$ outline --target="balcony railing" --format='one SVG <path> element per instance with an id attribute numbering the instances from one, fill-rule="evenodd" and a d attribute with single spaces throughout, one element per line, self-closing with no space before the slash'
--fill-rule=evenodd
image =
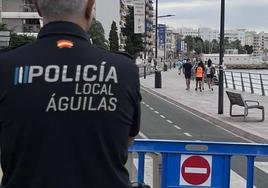
<path id="1" fill-rule="evenodd" d="M 23 12 L 37 12 L 37 10 L 34 4 L 24 4 L 23 7 Z"/>

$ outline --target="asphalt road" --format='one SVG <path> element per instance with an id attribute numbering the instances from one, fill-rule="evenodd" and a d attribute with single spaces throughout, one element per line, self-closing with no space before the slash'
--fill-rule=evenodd
<path id="1" fill-rule="evenodd" d="M 143 98 L 142 107 L 141 134 L 140 138 L 160 139 L 171 140 L 183 140 L 200 141 L 241 142 L 245 143 L 250 141 L 249 139 L 238 136 L 227 130 L 223 129 L 219 126 L 207 120 L 184 109 L 178 104 L 173 103 L 171 100 L 160 98 L 147 92 L 142 89 L 142 94 Z M 246 179 L 246 159 L 243 157 L 232 157 L 232 170 L 242 177 Z M 254 185 L 258 188 L 268 188 L 268 176 L 267 172 L 255 167 L 255 181 Z M 268 162 L 268 159 L 258 158 L 257 157 L 256 161 Z"/>

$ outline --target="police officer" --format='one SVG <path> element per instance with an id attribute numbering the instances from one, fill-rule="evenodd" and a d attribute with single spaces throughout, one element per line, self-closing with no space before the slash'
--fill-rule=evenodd
<path id="1" fill-rule="evenodd" d="M 140 94 L 138 69 L 133 60 L 128 57 L 96 48 L 90 44 L 86 31 L 89 29 L 93 13 L 94 0 L 74 0 L 70 1 L 62 0 L 36 0 L 37 7 L 45 25 L 40 31 L 37 41 L 0 55 L 0 125 L 1 163 L 3 171 L 2 187 L 9 188 L 101 188 L 109 187 L 124 188 L 131 187 L 127 170 L 123 167 L 127 160 L 128 144 L 139 132 L 140 120 Z"/>

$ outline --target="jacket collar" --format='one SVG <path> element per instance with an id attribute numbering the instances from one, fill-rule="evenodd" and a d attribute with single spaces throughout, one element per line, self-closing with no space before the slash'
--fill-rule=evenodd
<path id="1" fill-rule="evenodd" d="M 66 35 L 78 37 L 88 41 L 90 41 L 88 34 L 79 26 L 74 23 L 70 22 L 62 21 L 55 21 L 57 22 L 52 22 L 45 25 L 40 31 L 38 35 L 38 39 L 39 39 L 54 35 Z"/>

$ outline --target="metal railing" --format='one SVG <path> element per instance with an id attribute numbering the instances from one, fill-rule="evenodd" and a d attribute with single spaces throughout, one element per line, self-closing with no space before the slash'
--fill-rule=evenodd
<path id="1" fill-rule="evenodd" d="M 209 142 L 174 141 L 146 140 L 136 140 L 133 146 L 129 150 L 130 153 L 138 153 L 137 176 L 137 182 L 141 184 L 144 183 L 145 161 L 145 156 L 149 153 L 157 154 L 161 156 L 161 162 L 160 175 L 161 188 L 173 188 L 194 187 L 199 185 L 195 182 L 191 185 L 191 180 L 183 180 L 196 175 L 200 178 L 202 174 L 207 173 L 207 182 L 205 187 L 218 188 L 230 188 L 230 182 L 231 160 L 233 156 L 241 156 L 247 159 L 244 165 L 247 166 L 247 188 L 253 188 L 254 184 L 254 163 L 256 157 L 268 157 L 268 145 L 264 144 L 253 144 Z M 194 157 L 205 158 L 209 161 L 207 167 L 202 167 L 202 159 L 199 164 L 197 161 L 188 164 L 188 168 L 186 171 L 186 158 L 189 157 L 187 160 Z M 155 185 L 152 187 L 157 188 L 160 186 Z M 189 173 L 186 177 L 186 173 Z"/>
<path id="2" fill-rule="evenodd" d="M 240 90 L 244 92 L 249 92 L 253 94 L 259 94 L 263 96 L 267 96 L 268 94 L 268 74 L 252 73 L 244 72 L 226 71 L 224 72 L 225 86 L 226 88 L 230 88 L 236 90 Z"/>
<path id="3" fill-rule="evenodd" d="M 144 79 L 146 79 L 146 75 L 149 75 L 155 72 L 155 67 L 151 65 L 153 64 L 151 63 L 146 62 L 138 65 L 140 77 L 144 77 Z M 167 70 L 174 68 L 174 66 L 175 60 L 171 60 L 173 59 L 169 60 L 168 60 L 164 62 L 163 61 L 157 60 L 157 70 L 161 70 L 162 72 L 164 69 L 165 64 L 167 66 Z"/>

